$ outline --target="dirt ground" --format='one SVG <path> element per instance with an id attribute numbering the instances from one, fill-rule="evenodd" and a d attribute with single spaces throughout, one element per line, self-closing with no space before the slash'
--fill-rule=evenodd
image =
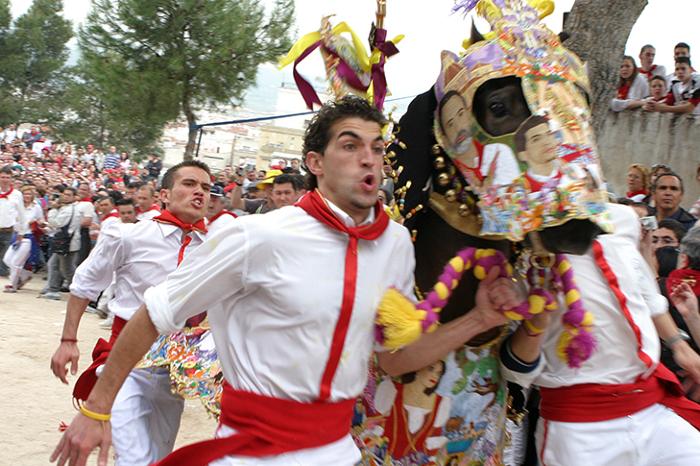
<path id="1" fill-rule="evenodd" d="M 2 379 L 0 410 L 0 444 L 3 450 L 0 465 L 27 466 L 46 465 L 50 455 L 60 438 L 58 427 L 61 421 L 69 422 L 77 414 L 71 402 L 71 386 L 63 385 L 50 371 L 50 359 L 59 343 L 64 318 L 67 293 L 61 302 L 37 298 L 38 292 L 46 284 L 42 276 L 37 276 L 16 294 L 0 293 L 0 346 Z M 207 415 L 198 400 L 187 400 L 176 446 L 212 437 L 216 423 Z M 84 314 L 78 336 L 81 355 L 79 371 L 89 365 L 91 351 L 97 338 L 109 336 L 109 331 L 99 327 L 100 319 L 93 314 Z M 0 288 L 7 284 L 7 279 L 0 278 Z M 96 458 L 89 461 L 90 466 L 96 464 Z M 72 376 L 71 385 L 76 380 Z"/>

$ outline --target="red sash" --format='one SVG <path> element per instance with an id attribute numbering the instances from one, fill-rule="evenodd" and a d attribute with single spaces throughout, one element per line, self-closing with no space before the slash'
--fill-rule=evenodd
<path id="1" fill-rule="evenodd" d="M 569 422 L 594 422 L 610 420 L 634 414 L 655 404 L 659 403 L 673 410 L 696 428 L 700 430 L 700 406 L 684 396 L 683 390 L 675 375 L 661 363 L 650 378 L 629 384 L 608 385 L 594 384 L 585 384 L 556 388 L 540 388 L 541 398 L 540 412 L 543 418 L 550 421 Z"/>
<path id="2" fill-rule="evenodd" d="M 102 222 L 103 222 L 108 218 L 115 218 L 119 219 L 120 218 L 119 213 L 115 210 L 113 210 L 99 220 Z"/>
<path id="3" fill-rule="evenodd" d="M 334 403 L 327 401 L 331 393 L 331 384 L 339 363 L 353 308 L 357 275 L 357 247 L 359 239 L 372 240 L 378 238 L 385 230 L 390 220 L 379 203 L 375 207 L 376 221 L 369 225 L 358 227 L 348 227 L 335 215 L 317 191 L 313 191 L 306 194 L 296 205 L 317 220 L 332 229 L 346 233 L 349 237 L 345 260 L 343 294 L 339 318 L 334 330 L 328 359 L 322 377 L 318 401 L 304 403 L 233 390 L 228 384 L 224 385 L 221 422 L 237 431 L 236 435 L 202 442 L 178 449 L 156 465 L 158 466 L 204 466 L 217 459 L 229 455 L 261 457 L 323 446 L 338 440 L 349 433 L 355 400 L 351 399 Z"/>
<path id="4" fill-rule="evenodd" d="M 126 324 L 127 321 L 119 317 L 115 316 L 109 341 L 99 338 L 92 352 L 92 364 L 80 375 L 75 384 L 73 391 L 73 397 L 79 400 L 86 401 L 89 395 L 97 381 L 97 375 L 96 371 L 99 366 L 104 365 L 117 338 Z"/>
<path id="5" fill-rule="evenodd" d="M 14 191 L 14 187 L 13 189 L 12 185 L 8 191 L 4 193 L 0 193 L 0 199 L 8 198 L 10 194 Z"/>
<path id="6" fill-rule="evenodd" d="M 158 466 L 205 466 L 215 460 L 228 455 L 235 455 L 251 457 L 261 457 L 323 446 L 341 439 L 349 433 L 355 400 L 351 399 L 335 403 L 320 401 L 308 403 L 281 399 L 235 390 L 228 383 L 224 383 L 220 423 L 236 430 L 235 434 L 229 437 L 218 438 L 197 443 L 180 448 L 156 464 Z"/>

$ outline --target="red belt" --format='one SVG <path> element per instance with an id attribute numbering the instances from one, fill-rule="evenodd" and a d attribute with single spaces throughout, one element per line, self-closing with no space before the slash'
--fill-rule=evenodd
<path id="1" fill-rule="evenodd" d="M 323 446 L 341 439 L 349 432 L 355 399 L 351 399 L 333 403 L 325 401 L 318 401 L 306 403 L 276 398 L 235 390 L 225 381 L 222 402 L 221 423 L 237 431 L 234 435 L 205 441 L 186 446 L 177 450 L 156 464 L 158 466 L 206 466 L 211 462 L 228 455 L 234 455 L 252 457 L 261 457 Z"/>
<path id="2" fill-rule="evenodd" d="M 700 430 L 700 405 L 686 398 L 676 376 L 660 363 L 652 376 L 645 380 L 639 380 L 634 383 L 613 385 L 585 384 L 556 388 L 540 388 L 541 398 L 540 414 L 543 418 L 550 421 L 569 422 L 593 422 L 604 421 L 631 415 L 655 404 L 660 403 L 673 410 L 696 428 Z"/>
<path id="3" fill-rule="evenodd" d="M 73 397 L 79 400 L 86 401 L 89 395 L 97 381 L 97 375 L 96 371 L 99 366 L 104 365 L 117 338 L 127 322 L 127 321 L 119 317 L 115 316 L 112 326 L 112 331 L 108 342 L 102 338 L 99 338 L 92 352 L 92 363 L 80 376 L 77 380 L 73 390 Z"/>

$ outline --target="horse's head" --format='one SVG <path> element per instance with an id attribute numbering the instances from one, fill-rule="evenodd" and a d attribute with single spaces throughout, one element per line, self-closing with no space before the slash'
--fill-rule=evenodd
<path id="1" fill-rule="evenodd" d="M 609 227 L 605 207 L 607 195 L 603 187 L 595 142 L 590 123 L 591 115 L 587 100 L 589 85 L 584 66 L 576 56 L 563 47 L 558 37 L 541 23 L 538 10 L 523 0 L 480 0 L 478 12 L 490 22 L 492 29 L 484 38 L 474 29 L 466 51 L 460 57 L 447 51 L 442 54 L 442 71 L 431 92 L 418 97 L 400 124 L 399 138 L 406 148 L 395 146 L 404 180 L 411 180 L 411 189 L 405 195 L 405 205 L 429 204 L 450 226 L 468 234 L 519 241 L 536 231 L 543 245 L 551 252 L 583 253 L 597 234 Z M 431 154 L 428 161 L 416 161 L 415 149 Z M 432 112 L 431 116 L 410 114 L 414 111 Z M 416 131 L 416 127 L 432 123 L 432 128 Z M 419 169 L 428 173 L 421 178 Z M 534 4 L 548 3 L 529 0 Z"/>

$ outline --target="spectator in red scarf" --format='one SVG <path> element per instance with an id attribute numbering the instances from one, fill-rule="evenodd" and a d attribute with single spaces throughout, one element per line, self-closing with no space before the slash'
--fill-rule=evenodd
<path id="1" fill-rule="evenodd" d="M 644 202 L 647 198 L 649 194 L 649 170 L 645 165 L 636 163 L 629 166 L 627 176 L 627 190 L 626 197 L 636 202 Z"/>
<path id="2" fill-rule="evenodd" d="M 617 96 L 611 101 L 611 109 L 617 112 L 639 108 L 645 104 L 644 100 L 649 94 L 648 80 L 644 75 L 639 73 L 636 63 L 633 57 L 625 55 L 623 58 L 620 68 L 620 77 L 617 92 Z"/>

